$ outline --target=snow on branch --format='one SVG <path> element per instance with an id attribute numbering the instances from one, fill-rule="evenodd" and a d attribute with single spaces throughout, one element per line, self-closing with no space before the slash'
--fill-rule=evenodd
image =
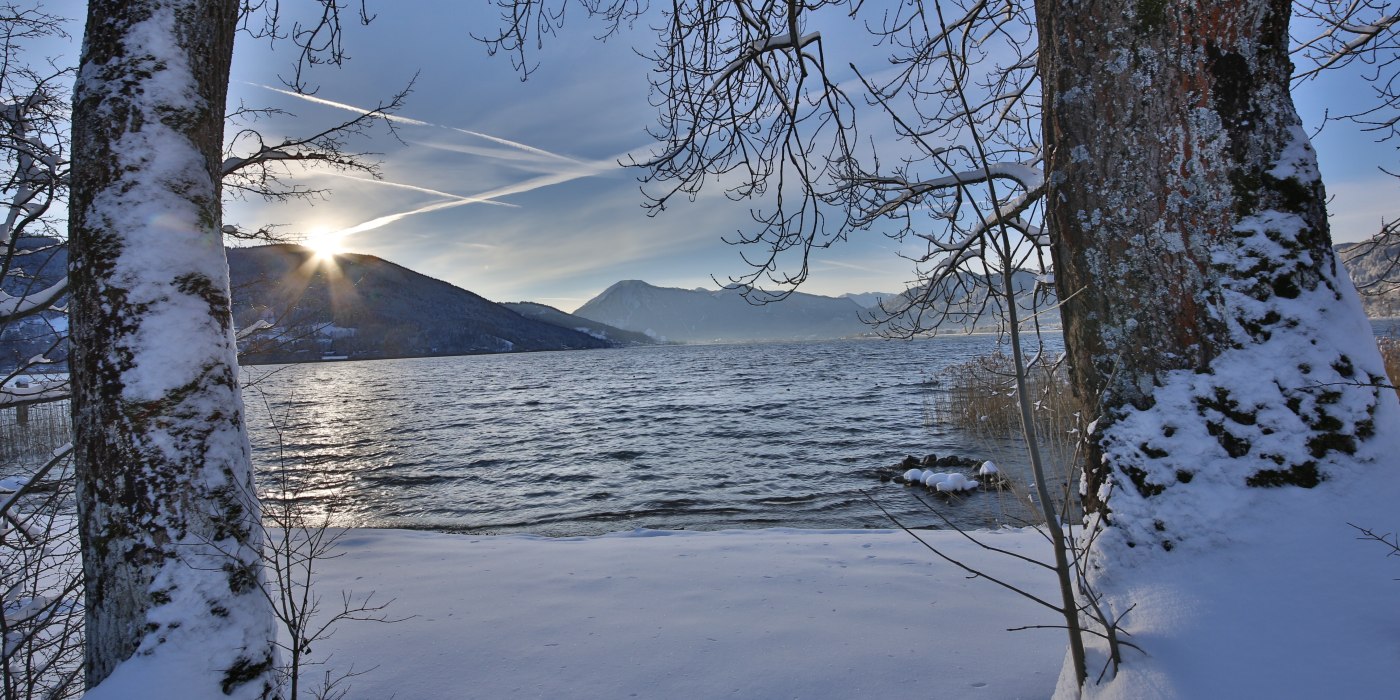
<path id="1" fill-rule="evenodd" d="M 67 293 L 68 283 L 65 278 L 46 289 L 33 293 L 16 296 L 0 291 L 0 323 L 16 320 L 50 309 Z"/>
<path id="2" fill-rule="evenodd" d="M 33 381 L 23 386 L 12 383 L 5 386 L 0 392 L 0 408 L 5 408 L 50 402 L 69 398 L 70 392 L 69 382 L 65 379 Z"/>
<path id="3" fill-rule="evenodd" d="M 719 72 L 713 81 L 713 85 L 717 87 L 725 82 L 735 73 L 762 53 L 792 49 L 800 50 L 808 45 L 821 39 L 820 32 L 812 32 L 794 39 L 793 35 L 789 34 L 771 37 L 767 39 L 755 39 L 747 43 L 739 55 Z"/>
<path id="4" fill-rule="evenodd" d="M 1032 163 L 1016 162 L 1018 163 L 990 163 L 982 168 L 957 173 L 920 184 L 930 189 L 939 189 L 959 185 L 972 184 L 998 178 L 1013 180 L 1029 191 L 1042 187 L 1044 183 L 1043 172 Z"/>
<path id="5" fill-rule="evenodd" d="M 1048 233 L 1024 220 L 1021 215 L 1045 193 L 1043 180 L 1039 185 L 999 207 L 994 215 L 984 218 L 978 225 L 952 241 L 943 241 L 932 235 L 919 233 L 914 234 L 927 241 L 935 248 L 950 255 L 937 262 L 927 276 L 933 280 L 955 270 L 964 263 L 981 257 L 977 244 L 994 228 L 1005 226 L 1020 232 L 1038 246 L 1049 245 Z"/>
<path id="6" fill-rule="evenodd" d="M 241 341 L 253 335 L 258 332 L 268 329 L 273 328 L 274 325 L 265 320 L 259 319 L 252 324 L 245 328 L 239 329 L 236 333 L 235 338 Z"/>
<path id="7" fill-rule="evenodd" d="M 325 159 L 312 154 L 292 154 L 273 147 L 264 147 L 258 152 L 247 157 L 230 157 L 225 159 L 222 164 L 222 174 L 226 176 L 248 166 L 276 160 L 308 160 Z"/>
<path id="8" fill-rule="evenodd" d="M 1297 82 L 1311 78 L 1352 58 L 1375 48 L 1373 44 L 1381 43 L 1380 38 L 1390 32 L 1400 21 L 1400 11 L 1384 14 L 1374 20 L 1361 22 L 1353 21 L 1353 16 L 1364 9 L 1369 9 L 1370 3 L 1349 3 L 1345 8 L 1331 13 L 1311 7 L 1299 8 L 1303 15 L 1320 23 L 1325 27 L 1319 34 L 1308 40 L 1296 42 L 1290 53 L 1307 55 L 1314 63 L 1313 68 L 1295 75 L 1293 79 Z"/>
<path id="9" fill-rule="evenodd" d="M 879 187 L 883 185 L 905 190 L 903 194 L 892 199 L 862 218 L 871 221 L 935 191 L 984 182 L 995 179 L 1008 179 L 1014 181 L 1026 190 L 1027 194 L 1012 200 L 1006 207 L 1016 210 L 1016 215 L 1044 190 L 1044 176 L 1041 170 L 1032 163 L 1017 162 L 1013 163 L 990 163 L 982 168 L 958 172 L 931 180 L 909 183 L 899 178 L 887 178 L 871 179 L 861 184 Z M 1011 217 L 1000 212 L 993 220 L 1004 221 Z M 1028 195 L 1036 193 L 1034 197 Z"/>

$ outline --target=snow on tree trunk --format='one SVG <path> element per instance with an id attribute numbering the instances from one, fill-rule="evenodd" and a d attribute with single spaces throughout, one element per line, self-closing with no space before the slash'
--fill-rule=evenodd
<path id="1" fill-rule="evenodd" d="M 87 597 L 87 683 L 144 689 L 132 697 L 268 697 L 273 695 L 274 617 L 260 588 L 260 538 L 230 318 L 227 265 L 221 239 L 220 166 L 226 91 L 238 6 L 236 0 L 134 0 L 91 3 L 75 98 L 71 210 L 72 366 L 79 504 Z"/>
<path id="2" fill-rule="evenodd" d="M 1065 327 L 1077 388 L 1098 405 L 1101 455 L 1088 474 L 1087 504 L 1091 511 L 1117 511 L 1125 491 L 1134 499 L 1151 499 L 1191 481 L 1203 463 L 1231 471 L 1225 481 L 1235 486 L 1314 486 L 1375 434 L 1380 391 L 1353 385 L 1383 378 L 1381 366 L 1353 289 L 1331 251 L 1321 179 L 1289 94 L 1288 0 L 1251 0 L 1229 3 L 1150 0 L 1145 2 L 1063 3 L 1041 16 L 1046 89 L 1050 219 L 1057 238 L 1056 269 Z M 1122 440 L 1124 422 L 1154 411 L 1163 424 L 1131 445 Z M 1138 533 L 1139 544 L 1171 545 L 1170 530 Z M 1205 454 L 1180 452 L 1199 437 L 1213 447 Z M 1177 417 L 1157 408 L 1165 398 L 1184 402 Z"/>
<path id="3" fill-rule="evenodd" d="M 1236 519 L 1260 516 L 1251 510 L 1271 488 L 1312 488 L 1329 480 L 1342 480 L 1377 459 L 1377 433 L 1400 430 L 1394 393 L 1363 385 L 1383 379 L 1383 367 L 1354 289 L 1332 253 L 1317 162 L 1291 102 L 1288 45 L 1289 0 L 1046 2 L 1037 3 L 1045 97 L 1049 222 L 1056 239 L 1056 275 L 1075 386 L 1098 414 L 1095 450 L 1086 469 L 1084 502 L 1099 533 L 1093 563 L 1099 574 L 1174 550 L 1211 547 Z"/>

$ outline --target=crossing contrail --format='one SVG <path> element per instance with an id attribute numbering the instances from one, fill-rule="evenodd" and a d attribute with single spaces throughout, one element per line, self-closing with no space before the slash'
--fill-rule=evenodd
<path id="1" fill-rule="evenodd" d="M 470 196 L 445 195 L 454 199 L 430 204 L 410 210 L 382 216 L 335 232 L 340 235 L 349 235 L 370 231 L 412 216 L 474 203 L 480 200 L 491 200 L 595 175 L 618 167 L 618 161 L 632 157 L 650 147 L 649 145 L 627 151 L 610 158 L 589 162 L 579 162 L 580 167 L 539 176 Z"/>
<path id="2" fill-rule="evenodd" d="M 329 171 L 322 171 L 318 174 L 342 178 L 363 183 L 405 189 L 430 194 L 455 200 L 462 200 L 462 204 L 478 203 L 515 208 L 521 208 L 516 204 L 498 201 L 477 196 L 464 196 L 409 184 L 377 179 L 360 177 L 344 173 Z"/>
<path id="3" fill-rule="evenodd" d="M 395 114 L 381 114 L 386 120 L 409 125 L 429 127 L 448 130 L 480 138 L 513 148 L 563 162 L 583 165 L 583 161 L 518 142 L 484 133 L 425 121 Z M 368 109 L 258 83 L 247 83 L 250 85 L 313 103 L 361 114 L 373 111 Z"/>
<path id="4" fill-rule="evenodd" d="M 520 206 L 495 200 L 499 198 L 596 175 L 619 167 L 618 162 L 634 158 L 649 151 L 650 144 L 629 150 L 611 158 L 592 161 L 581 160 L 511 140 L 471 130 L 435 123 L 395 114 L 383 114 L 384 119 L 396 123 L 447 130 L 479 138 L 546 159 L 558 166 L 557 170 L 518 182 L 473 195 L 463 196 L 408 184 L 362 178 L 340 173 L 327 172 L 323 174 L 417 191 L 444 197 L 445 201 L 436 202 L 412 209 L 378 217 L 334 232 L 342 236 L 370 231 L 412 216 L 477 203 L 516 207 Z M 360 114 L 373 110 L 262 84 L 249 82 L 249 85 L 317 104 Z M 520 160 L 512 157 L 508 151 L 492 151 L 424 143 L 425 147 L 454 151 L 475 151 L 480 155 L 507 160 Z M 546 164 L 536 160 L 541 167 Z"/>

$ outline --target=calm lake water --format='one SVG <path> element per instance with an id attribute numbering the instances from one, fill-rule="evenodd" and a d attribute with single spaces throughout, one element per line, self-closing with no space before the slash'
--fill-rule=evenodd
<path id="1" fill-rule="evenodd" d="M 636 528 L 701 529 L 783 526 L 823 528 L 891 527 L 890 521 L 859 492 L 865 489 L 909 525 L 929 526 L 940 522 L 906 487 L 880 481 L 876 472 L 908 454 L 1011 458 L 941 424 L 933 410 L 943 368 L 996 350 L 994 336 L 952 336 L 909 342 L 871 340 L 749 345 L 682 346 L 254 367 L 243 370 L 253 385 L 245 393 L 256 460 L 266 484 L 285 479 L 311 507 L 326 510 L 337 524 L 492 533 L 583 535 Z M 938 503 L 959 524 L 979 526 L 1012 521 L 1024 511 L 1011 494 L 975 493 Z"/>

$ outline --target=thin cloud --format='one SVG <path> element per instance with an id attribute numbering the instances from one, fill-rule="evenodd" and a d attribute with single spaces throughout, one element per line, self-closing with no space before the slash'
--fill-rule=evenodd
<path id="1" fill-rule="evenodd" d="M 855 270 L 875 274 L 882 274 L 884 271 L 861 265 L 829 259 L 823 259 L 817 262 L 820 265 L 828 265 L 834 267 Z"/>

